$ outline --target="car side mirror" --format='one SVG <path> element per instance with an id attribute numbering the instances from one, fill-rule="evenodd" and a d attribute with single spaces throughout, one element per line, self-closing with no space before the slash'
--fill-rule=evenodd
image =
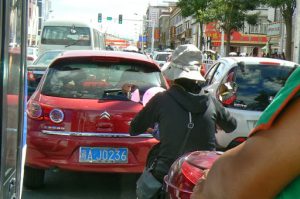
<path id="1" fill-rule="evenodd" d="M 230 105 L 234 102 L 236 98 L 237 84 L 234 82 L 228 82 L 221 84 L 221 86 L 219 88 L 218 97 L 222 104 L 226 106 L 229 105 Z"/>

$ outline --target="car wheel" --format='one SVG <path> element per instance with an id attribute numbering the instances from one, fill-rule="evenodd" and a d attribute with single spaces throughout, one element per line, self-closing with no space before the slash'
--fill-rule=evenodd
<path id="1" fill-rule="evenodd" d="M 41 188 L 44 184 L 44 180 L 45 170 L 41 169 L 34 168 L 26 166 L 25 165 L 24 178 L 24 186 L 31 189 L 36 189 Z"/>

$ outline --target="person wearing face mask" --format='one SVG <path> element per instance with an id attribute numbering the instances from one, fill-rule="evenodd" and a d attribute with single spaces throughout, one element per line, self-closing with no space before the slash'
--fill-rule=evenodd
<path id="1" fill-rule="evenodd" d="M 158 124 L 160 135 L 160 142 L 158 152 L 151 167 L 151 173 L 156 180 L 162 184 L 164 176 L 167 174 L 171 165 L 178 157 L 184 153 L 199 150 L 215 150 L 216 146 L 216 141 L 215 134 L 217 125 L 228 133 L 233 131 L 237 127 L 236 120 L 230 114 L 221 104 L 218 100 L 208 94 L 201 92 L 202 88 L 205 84 L 205 78 L 200 74 L 201 56 L 201 52 L 196 46 L 189 44 L 178 46 L 173 53 L 169 67 L 164 71 L 164 75 L 172 82 L 172 86 L 166 91 L 156 94 L 136 116 L 131 122 L 129 135 L 134 136 L 149 131 L 149 127 L 153 127 Z M 156 194 L 155 197 L 147 197 L 150 198 L 159 198 Z"/>

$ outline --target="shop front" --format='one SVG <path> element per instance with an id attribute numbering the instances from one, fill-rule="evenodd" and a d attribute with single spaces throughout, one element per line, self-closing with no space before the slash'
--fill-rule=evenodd
<path id="1" fill-rule="evenodd" d="M 259 56 L 263 53 L 262 48 L 266 45 L 268 40 L 266 35 L 256 34 L 244 34 L 240 32 L 236 31 L 232 31 L 231 37 L 230 44 L 231 42 L 230 52 L 236 52 L 237 54 L 253 56 Z M 205 31 L 205 35 L 210 43 L 206 44 L 210 47 L 210 49 L 220 52 L 221 43 L 221 39 L 222 35 L 221 31 L 216 28 L 215 23 L 208 23 L 210 24 L 206 24 Z M 224 35 L 224 45 L 226 46 L 227 41 L 227 37 L 225 33 Z"/>

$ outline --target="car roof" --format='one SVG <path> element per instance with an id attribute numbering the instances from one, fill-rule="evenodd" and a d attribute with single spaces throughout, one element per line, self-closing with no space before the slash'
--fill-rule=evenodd
<path id="1" fill-rule="evenodd" d="M 56 63 L 61 61 L 61 60 L 78 58 L 82 59 L 86 58 L 86 59 L 94 57 L 95 58 L 105 58 L 102 60 L 119 59 L 129 61 L 143 62 L 144 63 L 151 64 L 154 68 L 154 64 L 159 70 L 159 68 L 155 62 L 150 58 L 147 55 L 134 52 L 114 51 L 93 50 L 71 50 L 69 51 L 65 51 L 58 57 L 56 59 L 53 63 Z"/>
<path id="2" fill-rule="evenodd" d="M 296 65 L 300 66 L 297 63 L 289 61 L 278 59 L 262 57 L 224 57 L 219 59 L 221 60 L 219 61 L 223 61 L 228 62 L 229 65 L 231 65 L 235 63 L 242 62 L 249 64 L 259 64 L 263 62 L 273 64 L 271 63 L 282 65 L 293 67 Z"/>
<path id="3" fill-rule="evenodd" d="M 39 56 L 41 56 L 45 54 L 56 52 L 60 53 L 61 51 L 61 53 L 65 51 L 63 50 L 48 50 L 44 52 Z"/>
<path id="4" fill-rule="evenodd" d="M 92 26 L 92 23 L 90 23 L 84 20 L 80 20 L 74 19 L 76 20 L 69 19 L 65 20 L 59 19 L 51 19 L 49 20 L 48 20 L 44 22 L 44 26 L 64 26 L 68 25 L 69 26 L 73 24 L 76 26 L 81 26 L 85 27 Z"/>
<path id="5" fill-rule="evenodd" d="M 157 54 L 172 54 L 172 52 L 168 51 L 157 51 L 153 53 L 156 55 Z"/>

